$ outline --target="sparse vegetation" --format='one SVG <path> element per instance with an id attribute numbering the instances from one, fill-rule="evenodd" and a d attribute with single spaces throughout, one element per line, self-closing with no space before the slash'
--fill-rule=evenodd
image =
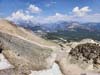
<path id="1" fill-rule="evenodd" d="M 100 64 L 100 48 L 99 44 L 91 43 L 88 43 L 84 44 L 80 44 L 70 51 L 69 55 L 73 57 L 71 58 L 74 58 L 75 61 L 73 62 L 75 63 L 79 62 L 78 63 L 80 62 L 84 62 L 89 64 L 90 61 L 92 61 L 92 64 L 95 65 Z M 84 63 L 80 63 L 82 64 Z"/>
<path id="2" fill-rule="evenodd" d="M 52 40 L 59 40 L 59 38 L 62 38 L 66 40 L 71 41 L 71 40 L 74 41 L 79 41 L 86 38 L 90 38 L 95 40 L 99 40 L 100 42 L 100 32 L 91 32 L 79 29 L 75 31 L 60 31 L 47 33 L 47 35 L 45 35 L 46 38 Z"/>

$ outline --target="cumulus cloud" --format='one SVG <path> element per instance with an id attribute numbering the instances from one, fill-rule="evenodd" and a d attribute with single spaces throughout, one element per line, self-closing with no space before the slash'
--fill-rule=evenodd
<path id="1" fill-rule="evenodd" d="M 19 10 L 15 12 L 14 12 L 8 17 L 6 19 L 10 20 L 16 23 L 21 22 L 26 22 L 29 23 L 27 22 L 31 23 L 30 22 L 34 24 L 39 23 L 43 23 L 41 24 L 46 23 L 54 23 L 62 21 L 76 21 L 81 22 L 79 21 L 84 22 L 100 22 L 100 13 L 96 14 L 86 14 L 91 11 L 89 8 L 90 7 L 84 7 L 79 9 L 79 7 L 76 7 L 71 11 L 75 14 L 69 15 L 60 13 L 56 13 L 53 15 L 45 17 L 43 17 L 36 15 L 35 16 L 31 14 L 30 13 L 28 10 L 22 11 L 24 10 Z"/>
<path id="2" fill-rule="evenodd" d="M 82 8 L 77 7 L 73 8 L 72 12 L 77 16 L 81 17 L 87 15 L 87 13 L 91 11 L 91 9 L 87 6 L 86 6 Z"/>
<path id="3" fill-rule="evenodd" d="M 6 19 L 13 21 L 16 23 L 19 21 L 27 21 L 32 19 L 33 17 L 33 16 L 26 14 L 21 10 L 19 10 L 17 11 L 12 13 L 11 16 L 7 17 Z"/>
<path id="4" fill-rule="evenodd" d="M 30 4 L 28 8 L 28 10 L 32 13 L 40 13 L 42 10 L 38 7 L 34 5 Z"/>
<path id="5" fill-rule="evenodd" d="M 16 23 L 23 22 L 30 23 L 30 22 L 34 24 L 41 23 L 39 24 L 52 23 L 56 23 L 62 21 L 72 21 L 85 22 L 100 22 L 100 14 L 95 14 L 87 15 L 82 17 L 78 17 L 73 15 L 68 15 L 59 13 L 55 13 L 55 15 L 53 15 L 45 17 L 35 16 L 27 14 L 21 11 L 17 11 L 17 12 L 12 13 L 12 15 L 8 17 L 7 18 L 7 19 L 12 21 Z"/>
<path id="6" fill-rule="evenodd" d="M 16 12 L 12 12 L 12 14 L 10 16 L 6 17 L 6 19 L 12 21 L 16 23 L 21 22 L 34 22 L 35 23 L 39 21 L 39 19 L 38 21 L 39 17 L 35 17 L 32 15 L 29 14 L 32 13 L 36 13 L 34 14 L 39 13 L 42 11 L 39 7 L 35 7 L 37 6 L 30 4 L 32 5 L 29 5 L 28 9 L 24 10 L 17 10 Z"/>

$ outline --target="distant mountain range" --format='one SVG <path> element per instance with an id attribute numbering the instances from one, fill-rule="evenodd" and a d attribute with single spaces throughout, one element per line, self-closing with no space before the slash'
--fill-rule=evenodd
<path id="1" fill-rule="evenodd" d="M 23 21 L 25 22 L 20 22 L 17 24 L 23 27 L 31 30 L 35 32 L 36 33 L 40 34 L 44 34 L 45 32 L 45 36 L 47 39 L 51 39 L 54 40 L 59 38 L 63 38 L 67 40 L 80 40 L 86 38 L 91 38 L 95 40 L 100 40 L 100 23 L 95 23 L 89 22 L 91 23 L 86 23 L 72 22 L 68 22 L 62 21 L 55 23 L 47 23 L 43 24 L 37 23 L 35 24 L 31 22 L 27 22 Z"/>
<path id="2" fill-rule="evenodd" d="M 93 22 L 88 23 L 84 23 L 74 22 L 70 22 L 62 21 L 54 23 L 43 23 L 45 24 L 38 23 L 34 23 L 30 21 L 26 22 L 28 21 L 18 21 L 18 25 L 19 25 L 26 28 L 30 29 L 34 31 L 38 31 L 39 30 L 47 32 L 55 32 L 61 30 L 69 30 L 70 31 L 78 29 L 83 29 L 89 31 L 100 31 L 100 23 L 91 23 Z"/>

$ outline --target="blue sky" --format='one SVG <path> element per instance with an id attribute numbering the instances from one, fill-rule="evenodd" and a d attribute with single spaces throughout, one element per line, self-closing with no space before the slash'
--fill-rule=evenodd
<path id="1" fill-rule="evenodd" d="M 25 14 L 23 15 L 36 16 L 40 16 L 45 17 L 57 15 L 64 16 L 65 14 L 65 16 L 67 15 L 71 17 L 73 14 L 76 17 L 73 18 L 74 20 L 77 16 L 78 18 L 75 19 L 80 19 L 80 17 L 81 15 L 81 17 L 87 15 L 87 14 L 91 15 L 95 15 L 95 14 L 99 15 L 100 11 L 100 0 L 0 0 L 0 17 L 7 17 L 13 15 L 11 14 L 18 12 L 16 11 L 21 11 L 21 13 Z M 75 8 L 75 12 L 74 10 Z M 84 11 L 85 9 L 85 13 Z"/>

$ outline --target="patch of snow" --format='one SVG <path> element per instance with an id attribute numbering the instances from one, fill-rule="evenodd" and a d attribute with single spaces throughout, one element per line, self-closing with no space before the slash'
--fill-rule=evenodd
<path id="1" fill-rule="evenodd" d="M 31 74 L 29 75 L 62 75 L 61 71 L 60 71 L 59 67 L 55 62 L 53 66 L 51 69 L 50 69 L 39 71 L 31 71 Z"/>
<path id="2" fill-rule="evenodd" d="M 14 68 L 14 66 L 10 64 L 6 58 L 5 58 L 3 54 L 0 54 L 0 70 L 12 68 Z"/>

